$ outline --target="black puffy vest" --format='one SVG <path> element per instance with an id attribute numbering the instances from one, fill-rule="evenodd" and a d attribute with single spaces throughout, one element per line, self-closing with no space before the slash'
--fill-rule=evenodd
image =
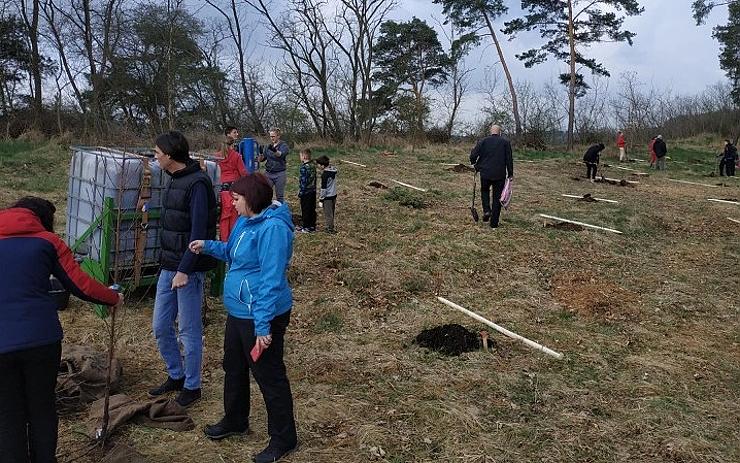
<path id="1" fill-rule="evenodd" d="M 160 264 L 163 269 L 175 271 L 177 270 L 183 255 L 187 251 L 190 240 L 191 229 L 190 198 L 192 187 L 199 182 L 206 184 L 208 191 L 207 239 L 215 239 L 217 218 L 216 213 L 217 205 L 212 183 L 207 174 L 201 171 L 199 163 L 191 161 L 185 168 L 172 174 L 170 182 L 162 194 L 162 203 L 160 223 L 160 243 L 161 247 Z M 216 267 L 216 260 L 212 257 L 201 254 L 197 258 L 193 271 L 207 271 Z"/>

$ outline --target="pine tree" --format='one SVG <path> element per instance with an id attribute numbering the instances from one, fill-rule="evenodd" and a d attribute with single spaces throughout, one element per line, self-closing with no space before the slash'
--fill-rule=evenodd
<path id="1" fill-rule="evenodd" d="M 609 76 L 609 72 L 601 63 L 584 55 L 584 50 L 598 42 L 626 42 L 632 46 L 635 33 L 623 29 L 624 16 L 618 16 L 618 11 L 630 16 L 639 15 L 644 11 L 636 0 L 522 0 L 521 7 L 526 12 L 525 16 L 506 23 L 504 32 L 513 36 L 520 32 L 537 30 L 546 41 L 541 47 L 529 50 L 516 56 L 529 68 L 546 61 L 549 55 L 567 63 L 570 69 L 568 73 L 560 74 L 561 82 L 568 85 L 569 92 L 568 139 L 568 147 L 572 150 L 574 141 L 575 99 L 589 89 L 578 67 L 586 68 L 596 75 Z"/>
<path id="2" fill-rule="evenodd" d="M 693 2 L 692 7 L 697 25 L 703 24 L 711 11 L 718 6 L 728 5 L 728 20 L 726 25 L 714 27 L 713 35 L 719 42 L 721 46 L 721 50 L 719 56 L 720 66 L 726 73 L 732 84 L 732 100 L 740 107 L 740 0 L 722 1 L 718 2 L 703 0 L 697 0 Z"/>

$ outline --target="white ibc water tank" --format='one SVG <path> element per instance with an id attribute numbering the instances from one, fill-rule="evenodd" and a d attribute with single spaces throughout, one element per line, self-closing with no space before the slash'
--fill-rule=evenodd
<path id="1" fill-rule="evenodd" d="M 149 165 L 151 176 L 151 197 L 146 206 L 150 213 L 160 210 L 162 192 L 169 181 L 169 176 L 162 170 L 149 150 L 125 151 L 100 147 L 72 147 L 73 153 L 70 167 L 67 202 L 66 238 L 68 245 L 73 246 L 102 214 L 105 198 L 112 198 L 115 209 L 124 212 L 134 212 L 138 204 L 145 160 Z M 111 245 L 109 263 L 120 268 L 129 268 L 133 266 L 136 238 L 139 228 L 133 219 L 120 220 L 120 228 L 113 231 L 113 241 L 118 235 L 118 242 Z M 159 218 L 149 218 L 142 265 L 157 265 L 159 261 Z M 98 225 L 78 249 L 93 260 L 100 261 L 103 236 L 102 228 Z M 220 190 L 220 169 L 214 161 L 205 160 L 206 170 L 213 183 L 216 196 Z M 113 225 L 118 222 L 114 216 Z"/>

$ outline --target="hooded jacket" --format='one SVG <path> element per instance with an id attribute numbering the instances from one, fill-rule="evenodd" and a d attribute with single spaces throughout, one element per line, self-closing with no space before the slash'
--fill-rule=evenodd
<path id="1" fill-rule="evenodd" d="M 331 199 L 336 198 L 337 194 L 336 184 L 336 180 L 337 170 L 335 166 L 329 165 L 323 169 L 321 177 L 321 182 L 319 196 L 320 201 L 327 199 Z"/>
<path id="2" fill-rule="evenodd" d="M 59 342 L 63 335 L 57 312 L 57 305 L 54 298 L 49 294 L 50 286 L 49 276 L 53 274 L 65 288 L 81 299 L 98 304 L 113 305 L 118 302 L 118 294 L 95 280 L 82 271 L 74 259 L 71 250 L 56 234 L 46 231 L 37 216 L 30 210 L 23 208 L 11 208 L 0 211 L 0 254 L 6 264 L 0 267 L 0 353 L 12 352 Z"/>
<path id="3" fill-rule="evenodd" d="M 256 337 L 270 334 L 270 320 L 290 310 L 292 306 L 292 291 L 287 282 L 287 272 L 292 254 L 293 232 L 292 216 L 287 204 L 274 203 L 254 217 L 239 217 L 229 237 L 228 242 L 206 241 L 202 252 L 227 262 L 229 267 L 224 286 L 224 305 L 228 313 L 237 318 L 254 320 Z"/>

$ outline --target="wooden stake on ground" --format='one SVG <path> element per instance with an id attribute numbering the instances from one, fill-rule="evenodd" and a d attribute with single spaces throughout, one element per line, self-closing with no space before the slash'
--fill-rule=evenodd
<path id="1" fill-rule="evenodd" d="M 365 165 L 354 162 L 341 159 L 338 161 L 345 163 L 354 165 L 362 167 L 368 167 Z"/>
<path id="2" fill-rule="evenodd" d="M 637 170 L 629 168 L 620 166 L 610 166 L 612 167 L 623 170 L 631 171 L 635 172 Z"/>
<path id="3" fill-rule="evenodd" d="M 740 220 L 735 219 L 728 217 L 727 218 L 727 219 L 735 223 L 740 224 Z"/>
<path id="4" fill-rule="evenodd" d="M 421 188 L 402 182 L 393 179 L 390 180 L 400 185 L 423 192 L 427 192 L 429 190 Z"/>
<path id="5" fill-rule="evenodd" d="M 613 203 L 618 203 L 618 201 L 594 197 L 590 198 L 596 200 L 594 201 Z M 566 194 L 562 194 L 561 196 L 570 198 L 585 199 L 585 197 L 583 196 L 574 195 Z"/>
<path id="6" fill-rule="evenodd" d="M 683 180 L 667 178 L 667 180 L 673 182 L 687 184 L 715 188 L 719 187 L 717 185 L 713 185 L 701 183 L 694 182 Z"/>
<path id="7" fill-rule="evenodd" d="M 713 202 L 723 203 L 736 205 L 740 205 L 740 202 L 727 200 L 723 200 L 719 199 L 709 198 L 708 201 Z"/>
<path id="8" fill-rule="evenodd" d="M 520 341 L 533 349 L 541 351 L 558 359 L 562 359 L 563 355 L 537 343 L 508 330 L 473 312 L 442 297 L 436 297 L 440 302 L 465 314 L 509 337 Z"/>
<path id="9" fill-rule="evenodd" d="M 600 230 L 607 231 L 618 234 L 623 234 L 623 232 L 613 229 L 597 226 L 580 222 L 549 215 L 543 214 L 539 214 L 541 217 L 553 220 L 569 223 L 586 227 Z"/>

